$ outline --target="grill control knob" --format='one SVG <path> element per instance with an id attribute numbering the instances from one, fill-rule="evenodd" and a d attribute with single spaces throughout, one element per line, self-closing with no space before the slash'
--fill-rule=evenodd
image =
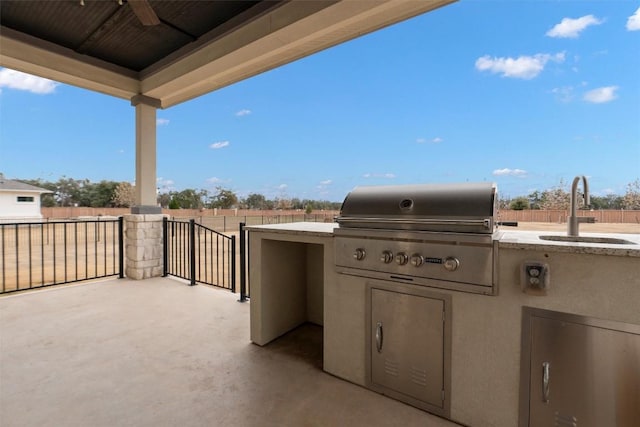
<path id="1" fill-rule="evenodd" d="M 380 257 L 380 261 L 381 261 L 387 264 L 392 262 L 394 258 L 394 257 L 391 251 L 386 250 L 384 251 L 383 251 Z"/>
<path id="2" fill-rule="evenodd" d="M 361 248 L 357 248 L 354 253 L 353 255 L 354 259 L 358 260 L 359 261 L 363 260 L 365 258 L 366 254 L 365 250 Z"/>
<path id="3" fill-rule="evenodd" d="M 398 252 L 400 253 L 396 254 L 395 260 L 398 265 L 403 265 L 407 264 L 408 260 L 408 258 L 407 254 L 403 252 Z"/>
<path id="4" fill-rule="evenodd" d="M 459 260 L 457 258 L 453 257 L 447 257 L 444 261 L 443 265 L 444 265 L 445 269 L 449 271 L 453 271 L 457 270 L 460 264 Z"/>
<path id="5" fill-rule="evenodd" d="M 411 257 L 411 264 L 415 267 L 419 267 L 423 264 L 424 260 L 424 259 L 421 255 L 417 254 L 413 254 Z"/>

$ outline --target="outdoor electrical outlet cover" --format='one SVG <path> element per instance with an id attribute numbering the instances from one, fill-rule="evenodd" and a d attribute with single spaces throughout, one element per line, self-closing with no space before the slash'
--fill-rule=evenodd
<path id="1" fill-rule="evenodd" d="M 546 295 L 546 291 L 549 289 L 550 283 L 550 272 L 549 265 L 547 264 L 535 261 L 525 261 L 522 266 L 521 271 L 521 285 L 523 292 L 524 292 L 536 295 Z"/>

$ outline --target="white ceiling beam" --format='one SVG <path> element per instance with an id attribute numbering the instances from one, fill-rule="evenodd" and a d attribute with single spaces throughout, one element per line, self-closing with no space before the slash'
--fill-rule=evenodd
<path id="1" fill-rule="evenodd" d="M 119 69 L 113 65 L 96 61 L 88 61 L 86 57 L 77 54 L 71 50 L 63 48 L 3 27 L 0 32 L 0 66 L 9 68 L 48 79 L 125 99 L 129 99 L 140 92 L 140 83 L 136 74 L 124 69 Z"/>
<path id="2" fill-rule="evenodd" d="M 351 39 L 451 3 L 456 0 L 378 0 L 358 1 L 346 0 L 318 9 L 318 2 L 295 1 L 282 6 L 258 18 L 228 35 L 214 40 L 194 53 L 182 59 L 173 61 L 170 65 L 143 79 L 141 83 L 142 94 L 163 100 L 161 105 L 166 108 L 242 80 Z M 304 8 L 315 8 L 311 13 Z"/>

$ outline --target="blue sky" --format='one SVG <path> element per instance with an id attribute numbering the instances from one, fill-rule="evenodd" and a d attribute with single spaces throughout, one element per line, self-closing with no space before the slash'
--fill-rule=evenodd
<path id="1" fill-rule="evenodd" d="M 158 185 L 163 191 L 190 188 L 214 190 L 218 185 L 243 196 L 258 192 L 270 198 L 292 197 L 341 201 L 354 186 L 473 181 L 496 181 L 501 196 L 513 197 L 570 183 L 575 175 L 588 175 L 593 195 L 624 194 L 627 185 L 640 177 L 640 2 L 636 1 L 462 1 L 346 43 L 158 113 Z M 133 181 L 135 176 L 134 110 L 129 102 L 65 85 L 28 77 L 0 68 L 0 171 L 10 178 L 56 180 L 61 176 L 98 180 Z"/>

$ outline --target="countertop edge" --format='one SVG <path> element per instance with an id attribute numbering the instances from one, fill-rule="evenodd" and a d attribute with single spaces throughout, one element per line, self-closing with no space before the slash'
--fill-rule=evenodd
<path id="1" fill-rule="evenodd" d="M 616 244 L 615 247 L 609 247 L 594 245 L 589 245 L 581 243 L 565 244 L 534 243 L 514 242 L 502 241 L 501 239 L 498 244 L 500 249 L 511 249 L 532 250 L 542 252 L 552 252 L 563 253 L 584 254 L 603 255 L 629 257 L 640 257 L 640 248 L 618 248 Z"/>
<path id="2" fill-rule="evenodd" d="M 339 225 L 334 223 L 296 222 L 298 223 L 273 224 L 245 226 L 245 229 L 250 231 L 294 235 L 301 235 L 321 237 L 334 237 L 333 230 Z"/>
<path id="3" fill-rule="evenodd" d="M 549 252 L 614 256 L 640 258 L 640 234 L 585 233 L 584 236 L 605 236 L 626 239 L 634 241 L 634 245 L 565 242 L 546 241 L 540 240 L 538 236 L 553 234 L 562 235 L 562 233 L 554 233 L 524 230 L 501 230 L 496 233 L 494 241 L 498 242 L 498 249 L 530 250 L 541 252 Z M 254 232 L 309 236 L 329 238 L 334 237 L 334 229 L 340 226 L 336 223 L 295 222 L 293 223 L 256 225 L 246 226 L 245 229 Z"/>
<path id="4" fill-rule="evenodd" d="M 538 236 L 545 235 L 552 235 L 563 236 L 563 233 L 553 233 L 537 231 L 530 231 L 526 230 L 518 231 L 500 231 L 498 234 L 498 247 L 502 249 L 522 249 L 538 251 L 565 253 L 603 255 L 629 257 L 640 257 L 640 235 L 632 234 L 592 233 L 585 233 L 580 235 L 587 237 L 613 237 L 632 241 L 636 244 L 631 245 L 623 244 L 610 244 L 554 241 L 542 240 Z"/>

